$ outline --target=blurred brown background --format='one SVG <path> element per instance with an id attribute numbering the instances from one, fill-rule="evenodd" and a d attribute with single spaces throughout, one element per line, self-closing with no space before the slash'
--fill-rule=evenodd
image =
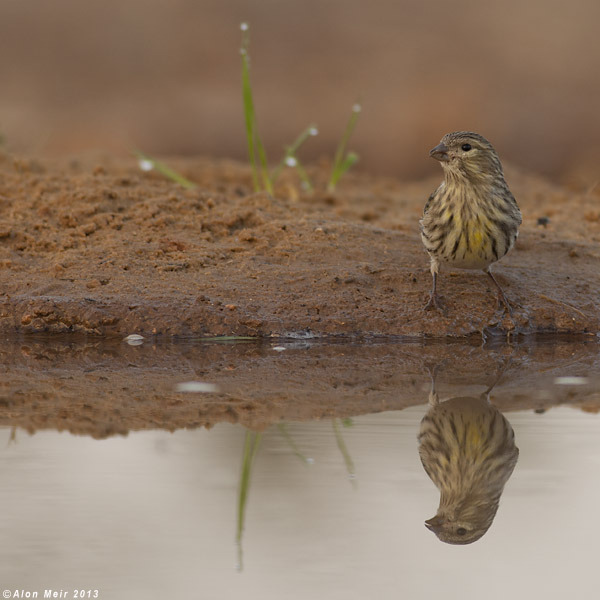
<path id="1" fill-rule="evenodd" d="M 310 123 L 318 124 L 321 134 L 308 142 L 302 156 L 308 160 L 333 153 L 354 102 L 359 100 L 364 108 L 351 147 L 361 155 L 360 169 L 404 177 L 420 176 L 439 169 L 426 154 L 448 130 L 471 129 L 482 133 L 494 143 L 504 159 L 558 178 L 582 169 L 591 182 L 600 176 L 597 160 L 600 156 L 600 2 L 596 0 L 510 0 L 494 3 L 459 0 L 248 0 L 2 0 L 0 7 L 0 130 L 10 151 L 68 155 L 97 148 L 124 155 L 134 146 L 151 153 L 246 158 L 240 88 L 240 21 L 250 22 L 253 87 L 261 133 L 272 161 L 280 158 L 280 149 Z"/>

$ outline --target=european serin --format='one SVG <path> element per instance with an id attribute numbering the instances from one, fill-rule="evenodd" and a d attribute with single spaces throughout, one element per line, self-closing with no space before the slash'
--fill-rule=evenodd
<path id="1" fill-rule="evenodd" d="M 439 144 L 430 151 L 430 156 L 440 161 L 444 172 L 444 180 L 427 201 L 420 224 L 422 241 L 430 257 L 433 282 L 432 292 L 425 309 L 440 308 L 440 299 L 437 294 L 437 277 L 441 262 L 460 269 L 480 269 L 487 273 L 498 290 L 498 298 L 510 313 L 510 306 L 504 292 L 490 271 L 490 265 L 503 257 L 514 245 L 522 219 L 520 210 L 504 178 L 503 170 L 497 154 L 492 145 L 481 135 L 471 132 L 454 132 L 444 136 Z"/>

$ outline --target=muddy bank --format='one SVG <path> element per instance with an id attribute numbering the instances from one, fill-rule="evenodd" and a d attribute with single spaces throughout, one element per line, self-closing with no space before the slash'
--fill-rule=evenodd
<path id="1" fill-rule="evenodd" d="M 600 397 L 597 375 L 600 370 L 600 346 L 596 343 L 543 343 L 482 348 L 479 344 L 359 344 L 253 343 L 229 345 L 213 343 L 128 346 L 120 342 L 75 343 L 62 336 L 48 342 L 34 339 L 5 340 L 0 353 L 0 426 L 22 427 L 31 432 L 41 429 L 54 429 L 101 438 L 137 430 L 209 427 L 221 422 L 238 423 L 259 431 L 274 423 L 342 417 L 402 409 L 427 402 L 430 385 L 430 370 L 437 368 L 437 386 L 441 397 L 477 396 L 498 379 L 490 398 L 502 410 L 541 410 L 564 403 L 594 412 L 600 410 Z M 217 386 L 214 393 L 184 393 L 176 390 L 179 384 L 196 380 Z M 585 385 L 556 385 L 555 377 L 567 375 L 587 378 Z"/>
<path id="2" fill-rule="evenodd" d="M 506 175 L 525 216 L 517 247 L 496 266 L 495 273 L 515 308 L 512 320 L 497 309 L 494 291 L 481 272 L 442 272 L 439 289 L 448 306 L 447 315 L 422 311 L 431 285 L 428 262 L 418 235 L 418 221 L 426 198 L 442 176 L 414 184 L 351 174 L 333 195 L 324 193 L 326 170 L 316 166 L 311 173 L 318 186 L 315 194 L 304 194 L 291 174 L 279 184 L 273 197 L 253 193 L 249 169 L 236 163 L 205 160 L 175 161 L 171 163 L 199 186 L 188 191 L 154 173 L 140 173 L 136 163 L 111 159 L 54 162 L 2 156 L 0 166 L 0 332 L 80 332 L 105 336 L 135 334 L 183 337 L 225 335 L 261 336 L 465 336 L 486 333 L 597 333 L 600 329 L 600 230 L 600 186 L 586 193 L 574 192 L 509 168 Z"/>

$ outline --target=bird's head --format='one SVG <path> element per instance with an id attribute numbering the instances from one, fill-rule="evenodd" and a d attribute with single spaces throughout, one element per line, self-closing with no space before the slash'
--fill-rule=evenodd
<path id="1" fill-rule="evenodd" d="M 480 539 L 487 531 L 492 523 L 498 507 L 499 497 L 495 499 L 486 499 L 482 502 L 469 502 L 453 507 L 441 507 L 435 516 L 425 521 L 426 527 L 431 531 L 443 542 L 456 545 L 464 545 L 472 543 Z"/>
<path id="2" fill-rule="evenodd" d="M 471 132 L 454 132 L 445 135 L 439 144 L 430 151 L 430 156 L 440 162 L 448 179 L 467 179 L 473 184 L 486 182 L 503 176 L 503 170 L 497 154 L 492 145 L 481 135 Z"/>

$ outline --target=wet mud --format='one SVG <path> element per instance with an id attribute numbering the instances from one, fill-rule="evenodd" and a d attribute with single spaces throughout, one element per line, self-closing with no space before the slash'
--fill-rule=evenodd
<path id="1" fill-rule="evenodd" d="M 0 426 L 19 427 L 32 432 L 42 429 L 53 429 L 100 438 L 141 430 L 211 427 L 220 422 L 237 423 L 258 431 L 276 423 L 353 416 L 401 409 L 427 403 L 433 372 L 440 398 L 478 396 L 494 383 L 490 401 L 502 411 L 525 410 L 542 412 L 553 406 L 564 404 L 592 412 L 600 411 L 600 344 L 579 339 L 565 343 L 547 342 L 483 347 L 479 344 L 437 343 L 424 344 L 279 342 L 162 344 L 131 346 L 124 342 L 74 341 L 72 336 L 53 336 L 50 340 L 25 335 L 22 339 L 4 340 L 0 354 Z M 212 392 L 196 393 L 178 391 L 180 383 L 199 382 L 215 386 Z M 566 375 L 578 378 L 573 380 L 556 379 Z"/>

